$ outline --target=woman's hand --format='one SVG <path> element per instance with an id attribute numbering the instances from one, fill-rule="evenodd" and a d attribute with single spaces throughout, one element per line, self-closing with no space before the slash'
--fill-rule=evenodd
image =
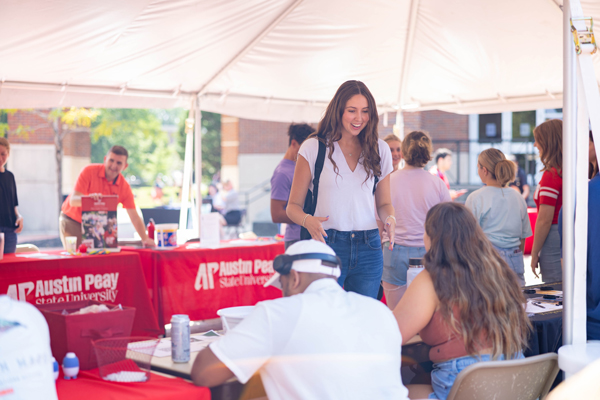
<path id="1" fill-rule="evenodd" d="M 328 237 L 321 223 L 328 220 L 330 216 L 324 217 L 316 217 L 311 215 L 307 215 L 304 222 L 304 227 L 308 230 L 311 235 L 311 237 L 315 240 L 325 243 L 324 237 Z"/>
<path id="2" fill-rule="evenodd" d="M 539 278 L 539 275 L 538 275 L 536 270 L 539 268 L 539 255 L 532 252 L 531 257 L 531 268 L 536 278 Z"/>
<path id="3" fill-rule="evenodd" d="M 19 233 L 22 231 L 23 227 L 23 218 L 20 214 L 17 218 L 17 219 L 15 224 L 16 228 L 14 232 L 18 234 Z"/>
<path id="4" fill-rule="evenodd" d="M 531 268 L 536 278 L 540 277 L 539 276 L 536 271 L 539 264 L 539 255 L 551 228 L 555 209 L 556 207 L 545 204 L 541 204 L 539 207 L 537 219 L 535 225 L 535 229 L 531 254 L 532 257 L 531 262 Z"/>
<path id="5" fill-rule="evenodd" d="M 386 219 L 385 223 L 384 228 L 390 241 L 389 250 L 392 251 L 394 246 L 395 234 L 396 221 L 394 216 L 390 215 Z"/>

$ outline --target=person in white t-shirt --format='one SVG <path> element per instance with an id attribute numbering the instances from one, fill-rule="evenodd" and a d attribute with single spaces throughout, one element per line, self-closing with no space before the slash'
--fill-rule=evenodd
<path id="1" fill-rule="evenodd" d="M 525 201 L 519 192 L 511 189 L 508 185 L 514 178 L 515 172 L 515 165 L 498 149 L 490 148 L 479 154 L 478 161 L 478 173 L 485 186 L 475 191 L 468 196 L 465 206 L 472 211 L 477 221 L 492 244 L 509 266 L 518 276 L 521 286 L 525 286 L 523 252 L 525 239 L 532 235 L 532 231 Z"/>
<path id="2" fill-rule="evenodd" d="M 290 399 L 386 399 L 406 400 L 408 392 L 402 383 L 400 375 L 401 357 L 401 337 L 397 323 L 391 311 L 379 301 L 345 291 L 334 281 L 340 274 L 340 260 L 329 246 L 314 240 L 304 240 L 292 245 L 274 261 L 275 274 L 264 286 L 272 284 L 283 289 L 283 298 L 259 302 L 252 313 L 224 336 L 199 353 L 193 365 L 191 376 L 196 385 L 216 386 L 235 376 L 240 382 L 246 383 L 258 370 L 269 400 Z"/>
<path id="3" fill-rule="evenodd" d="M 381 241 L 374 212 L 375 208 L 388 233 L 393 233 L 395 228 L 394 210 L 391 203 L 389 175 L 392 171 L 392 159 L 389 147 L 383 140 L 378 139 L 377 127 L 378 117 L 375 100 L 365 84 L 359 81 L 348 81 L 342 84 L 329 104 L 316 132 L 301 145 L 286 213 L 293 222 L 306 228 L 313 239 L 327 243 L 342 260 L 342 270 L 338 282 L 346 290 L 377 298 L 383 269 Z M 314 216 L 304 212 L 303 207 L 308 189 L 313 190 L 313 181 L 320 140 L 326 145 L 326 154 L 320 179 Z M 378 180 L 375 192 L 375 176 Z"/>
<path id="4" fill-rule="evenodd" d="M 34 306 L 26 302 L 18 301 L 3 295 L 0 299 L 0 399 L 40 399 L 57 400 L 57 395 L 53 371 L 53 359 L 50 346 L 50 337 L 48 325 L 42 313 Z"/>

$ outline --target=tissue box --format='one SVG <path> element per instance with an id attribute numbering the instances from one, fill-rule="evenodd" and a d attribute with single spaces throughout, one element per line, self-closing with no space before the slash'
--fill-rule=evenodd
<path id="1" fill-rule="evenodd" d="M 60 365 L 67 352 L 74 352 L 79 359 L 81 370 L 89 370 L 97 367 L 96 357 L 91 341 L 103 338 L 124 337 L 130 336 L 135 314 L 135 308 L 123 306 L 123 310 L 118 310 L 100 313 L 78 314 L 70 314 L 80 309 L 95 304 L 105 304 L 110 310 L 116 305 L 90 300 L 82 301 L 66 302 L 47 304 L 37 306 L 46 319 L 49 328 L 52 354 Z M 62 315 L 63 310 L 67 311 L 69 315 Z"/>

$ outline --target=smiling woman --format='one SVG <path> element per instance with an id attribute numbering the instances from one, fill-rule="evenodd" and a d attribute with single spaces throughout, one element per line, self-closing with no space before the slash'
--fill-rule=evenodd
<path id="1" fill-rule="evenodd" d="M 398 170 L 399 165 L 402 158 L 402 152 L 401 150 L 402 142 L 400 138 L 394 134 L 388 134 L 383 140 L 387 143 L 390 148 L 392 159 L 393 170 L 395 171 Z"/>
<path id="2" fill-rule="evenodd" d="M 307 139 L 300 148 L 287 210 L 287 215 L 291 220 L 307 229 L 313 239 L 327 243 L 342 260 L 342 272 L 337 282 L 347 290 L 373 297 L 377 296 L 381 279 L 383 264 L 381 242 L 373 209 L 376 209 L 388 232 L 393 232 L 395 227 L 394 209 L 391 204 L 389 175 L 392 171 L 392 157 L 388 145 L 377 137 L 378 115 L 374 98 L 365 84 L 359 81 L 348 81 L 342 84 L 329 104 L 316 132 Z M 303 207 L 308 190 L 314 191 L 313 183 L 320 144 L 326 147 L 326 155 L 320 175 L 315 214 L 311 215 L 304 212 Z"/>

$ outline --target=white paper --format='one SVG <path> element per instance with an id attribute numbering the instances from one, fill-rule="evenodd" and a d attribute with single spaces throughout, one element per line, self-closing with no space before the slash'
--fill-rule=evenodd
<path id="1" fill-rule="evenodd" d="M 201 241 L 202 247 L 215 248 L 219 247 L 220 243 L 220 215 L 216 212 L 206 214 L 202 214 L 201 219 Z"/>
<path id="2" fill-rule="evenodd" d="M 529 314 L 536 314 L 548 312 L 558 310 L 562 310 L 563 306 L 561 305 L 556 305 L 548 302 L 544 302 L 538 301 L 532 299 L 528 299 L 527 302 L 526 312 Z"/>
<path id="3" fill-rule="evenodd" d="M 71 258 L 74 256 L 64 252 L 64 256 L 63 253 L 59 254 L 36 253 L 24 253 L 16 255 L 16 257 L 23 258 L 29 258 L 44 259 L 49 260 L 58 259 Z"/>
<path id="4" fill-rule="evenodd" d="M 203 336 L 206 334 L 195 334 L 190 336 L 191 341 L 190 344 L 190 352 L 198 352 L 208 346 L 212 342 L 220 338 L 220 336 Z M 159 358 L 171 356 L 171 338 L 163 338 L 159 343 L 154 352 L 154 357 L 159 357 Z"/>

